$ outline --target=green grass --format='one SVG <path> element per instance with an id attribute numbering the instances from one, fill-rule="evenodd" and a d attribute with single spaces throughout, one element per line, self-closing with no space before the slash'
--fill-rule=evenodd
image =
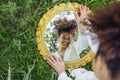
<path id="1" fill-rule="evenodd" d="M 45 62 L 37 49 L 36 36 L 35 34 L 36 32 L 37 25 L 39 21 L 42 17 L 44 13 L 45 13 L 56 4 L 58 4 L 64 2 L 77 2 L 86 5 L 92 9 L 97 8 L 95 7 L 107 5 L 110 1 L 111 0 L 0 0 L 0 80 L 53 80 L 56 76 L 55 77 L 56 74 L 54 70 Z"/>

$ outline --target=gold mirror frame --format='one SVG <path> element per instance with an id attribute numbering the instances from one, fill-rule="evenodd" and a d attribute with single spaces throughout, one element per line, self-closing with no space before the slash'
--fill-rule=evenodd
<path id="1" fill-rule="evenodd" d="M 79 8 L 79 4 L 77 3 L 61 3 L 63 4 L 55 5 L 53 9 L 48 10 L 48 12 L 44 14 L 43 19 L 42 17 L 38 24 L 38 27 L 36 33 L 36 38 L 38 46 L 38 50 L 39 50 L 41 55 L 43 56 L 44 60 L 46 60 L 49 54 L 49 52 L 45 44 L 44 34 L 46 29 L 46 27 L 49 22 L 53 17 L 59 13 L 67 10 L 78 11 L 80 10 L 78 10 Z M 83 66 L 84 66 L 91 61 L 92 61 L 92 60 L 94 56 L 94 54 L 91 49 L 84 57 L 79 60 L 67 62 L 65 62 L 66 67 L 64 68 L 68 69 L 72 69 L 77 68 Z"/>

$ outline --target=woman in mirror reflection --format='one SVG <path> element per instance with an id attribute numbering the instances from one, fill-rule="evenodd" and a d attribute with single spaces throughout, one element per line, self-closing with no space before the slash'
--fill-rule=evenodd
<path id="1" fill-rule="evenodd" d="M 83 50 L 87 49 L 89 45 L 88 44 L 86 36 L 84 34 L 80 35 L 78 35 L 78 30 L 77 25 L 75 20 L 68 20 L 65 18 L 63 19 L 61 19 L 54 21 L 55 27 L 56 28 L 54 28 L 57 33 L 57 39 L 59 44 L 59 48 L 57 52 L 52 54 L 56 55 L 55 56 L 59 58 L 60 57 L 65 61 L 70 61 L 79 60 L 80 58 L 80 54 Z"/>
<path id="2" fill-rule="evenodd" d="M 120 80 L 120 47 L 120 2 L 116 2 L 118 3 L 108 4 L 110 5 L 102 8 L 99 8 L 95 10 L 90 14 L 89 15 L 89 20 L 91 21 L 92 25 L 92 27 L 94 31 L 97 35 L 99 39 L 100 44 L 99 45 L 98 51 L 96 53 L 95 57 L 93 61 L 93 69 L 95 74 L 98 78 L 100 80 Z M 48 59 L 48 63 L 57 71 L 59 75 L 58 80 L 71 80 L 73 79 L 69 78 L 65 72 L 64 66 L 65 68 L 64 61 L 60 58 L 54 58 L 51 54 Z M 81 74 L 77 72 L 75 73 L 79 75 L 74 77 L 77 77 L 73 80 L 94 80 L 96 79 L 86 78 L 91 74 L 85 75 Z M 77 14 L 78 19 L 77 20 L 85 26 L 86 23 L 85 18 L 87 18 L 88 14 L 84 15 L 87 17 L 82 18 L 80 17 L 82 16 Z M 80 7 L 80 11 L 84 12 L 84 10 L 87 11 L 84 6 L 81 5 Z M 84 79 L 81 77 L 85 77 Z M 83 14 L 82 17 L 84 16 Z M 87 28 L 86 26 L 85 28 Z"/>

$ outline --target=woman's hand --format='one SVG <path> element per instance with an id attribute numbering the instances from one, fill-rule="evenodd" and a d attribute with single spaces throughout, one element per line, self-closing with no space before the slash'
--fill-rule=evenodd
<path id="1" fill-rule="evenodd" d="M 55 70 L 57 72 L 59 73 L 57 74 L 62 74 L 60 73 L 65 72 L 65 66 L 64 61 L 60 58 L 55 57 L 55 55 L 50 54 L 47 60 L 47 63 L 52 66 Z"/>
<path id="2" fill-rule="evenodd" d="M 84 29 L 87 29 L 88 27 L 87 23 L 88 19 L 88 14 L 91 12 L 88 7 L 81 5 L 80 4 L 79 11 L 81 12 L 74 13 L 75 16 L 78 23 L 80 23 Z"/>

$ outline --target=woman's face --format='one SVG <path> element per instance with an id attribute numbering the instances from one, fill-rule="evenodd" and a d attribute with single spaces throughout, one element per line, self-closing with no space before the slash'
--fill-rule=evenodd
<path id="1" fill-rule="evenodd" d="M 61 33 L 61 34 L 58 38 L 59 43 L 61 48 L 64 48 L 65 49 L 69 46 L 70 42 L 70 35 L 72 35 L 68 32 L 65 32 Z"/>

